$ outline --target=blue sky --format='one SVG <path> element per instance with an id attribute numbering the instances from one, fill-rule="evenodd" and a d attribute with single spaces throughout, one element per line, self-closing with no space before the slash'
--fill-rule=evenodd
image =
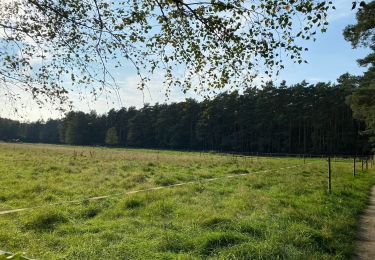
<path id="1" fill-rule="evenodd" d="M 348 42 L 345 41 L 342 34 L 343 30 L 347 25 L 355 23 L 355 11 L 351 11 L 351 1 L 347 0 L 335 0 L 336 11 L 332 11 L 329 17 L 330 24 L 326 33 L 318 35 L 316 42 L 305 42 L 304 45 L 310 49 L 304 56 L 307 60 L 309 64 L 296 64 L 289 62 L 285 63 L 285 68 L 278 77 L 272 80 L 277 81 L 286 80 L 288 84 L 300 82 L 303 80 L 313 83 L 320 81 L 330 81 L 334 82 L 341 74 L 348 72 L 356 75 L 360 74 L 365 70 L 357 65 L 356 60 L 361 57 L 365 56 L 368 51 L 363 49 L 353 50 Z M 99 113 L 105 113 L 112 108 L 118 109 L 122 106 L 128 107 L 131 106 L 141 107 L 146 103 L 178 102 L 183 100 L 188 97 L 192 97 L 198 99 L 203 99 L 192 93 L 183 94 L 181 90 L 175 88 L 171 93 L 168 100 L 166 100 L 162 83 L 162 79 L 157 75 L 153 76 L 149 86 L 149 90 L 142 92 L 136 88 L 138 80 L 135 72 L 130 66 L 125 64 L 125 66 L 113 72 L 120 88 L 121 103 L 114 95 L 104 96 L 95 101 L 92 97 L 88 96 L 81 98 L 74 94 L 71 96 L 74 103 L 74 109 L 85 111 L 95 110 Z M 47 105 L 42 109 L 37 108 L 30 99 L 24 100 L 25 108 L 21 114 L 24 118 L 22 120 L 35 120 L 61 117 L 62 115 Z M 0 108 L 0 117 L 5 117 L 17 119 L 21 119 L 20 116 L 13 113 L 12 109 L 6 108 Z"/>
<path id="2" fill-rule="evenodd" d="M 351 11 L 351 1 L 347 0 L 336 0 L 335 2 L 337 10 L 331 13 L 329 20 L 331 21 L 327 32 L 319 35 L 316 42 L 309 42 L 307 45 L 309 51 L 305 56 L 309 63 L 301 65 L 299 64 L 287 64 L 285 70 L 281 73 L 280 77 L 290 83 L 300 82 L 305 79 L 310 82 L 323 81 L 334 81 L 337 77 L 346 72 L 353 74 L 360 74 L 365 70 L 357 65 L 356 60 L 364 56 L 368 53 L 368 50 L 360 49 L 352 49 L 350 44 L 344 40 L 342 33 L 344 29 L 347 25 L 355 23 L 355 11 Z"/>

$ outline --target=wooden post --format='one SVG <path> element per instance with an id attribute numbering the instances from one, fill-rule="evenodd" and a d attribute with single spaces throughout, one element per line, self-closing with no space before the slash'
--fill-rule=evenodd
<path id="1" fill-rule="evenodd" d="M 363 170 L 364 166 L 363 157 L 361 160 L 361 170 L 362 174 L 363 172 L 364 168 Z"/>
<path id="2" fill-rule="evenodd" d="M 303 156 L 304 163 L 305 165 L 305 153 Z"/>
<path id="3" fill-rule="evenodd" d="M 368 171 L 368 156 L 366 159 L 366 171 Z"/>
<path id="4" fill-rule="evenodd" d="M 328 157 L 328 191 L 330 194 L 332 189 L 331 184 L 331 159 L 332 158 Z"/>
<path id="5" fill-rule="evenodd" d="M 354 157 L 353 164 L 353 175 L 355 178 L 356 174 L 356 157 Z"/>

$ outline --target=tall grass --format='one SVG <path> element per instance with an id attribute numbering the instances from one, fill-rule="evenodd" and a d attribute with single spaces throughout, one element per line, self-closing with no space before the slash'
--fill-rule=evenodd
<path id="1" fill-rule="evenodd" d="M 179 152 L 40 145 L 0 144 L 0 210 L 22 207 L 43 206 L 29 211 L 0 216 L 0 249 L 15 252 L 23 252 L 32 257 L 44 259 L 125 259 L 129 258 L 158 259 L 271 259 L 283 258 L 294 259 L 347 259 L 351 257 L 359 216 L 366 206 L 370 187 L 375 183 L 375 175 L 372 169 L 353 178 L 351 161 L 333 162 L 332 194 L 327 194 L 327 161 L 320 159 L 308 159 L 306 165 L 300 158 L 283 158 L 237 157 L 214 154 L 186 153 Z M 85 198 L 173 184 L 194 181 L 189 185 L 122 196 L 117 196 L 104 200 L 90 201 Z M 44 205 L 78 199 L 80 203 L 45 206 Z M 260 172 L 266 169 L 278 169 L 291 165 L 301 165 L 297 168 Z M 207 178 L 224 177 L 229 175 L 238 175 L 234 178 L 222 178 L 206 183 Z"/>

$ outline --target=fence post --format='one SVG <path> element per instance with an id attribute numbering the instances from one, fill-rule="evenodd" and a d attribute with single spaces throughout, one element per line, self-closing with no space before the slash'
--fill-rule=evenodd
<path id="1" fill-rule="evenodd" d="M 353 175 L 355 178 L 356 174 L 356 157 L 354 157 L 353 164 Z"/>
<path id="2" fill-rule="evenodd" d="M 368 171 L 368 156 L 366 159 L 366 171 Z"/>
<path id="3" fill-rule="evenodd" d="M 362 159 L 361 157 L 361 171 L 363 174 L 364 166 L 363 157 Z"/>
<path id="4" fill-rule="evenodd" d="M 328 191 L 330 194 L 332 189 L 331 184 L 331 158 L 329 155 L 328 160 Z"/>

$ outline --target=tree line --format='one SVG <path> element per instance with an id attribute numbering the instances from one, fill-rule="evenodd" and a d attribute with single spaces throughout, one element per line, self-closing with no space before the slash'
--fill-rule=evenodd
<path id="1" fill-rule="evenodd" d="M 190 99 L 178 103 L 147 105 L 139 109 L 133 107 L 111 110 L 107 114 L 99 115 L 93 111 L 89 113 L 71 111 L 63 119 L 23 123 L 7 119 L 0 119 L 0 139 L 8 140 L 17 139 L 27 142 L 60 143 L 76 145 L 110 145 L 122 147 L 132 147 L 197 150 L 234 151 L 241 152 L 335 154 L 367 154 L 371 148 L 368 138 L 363 132 L 365 125 L 354 118 L 347 99 L 359 86 L 359 78 L 345 73 L 334 83 L 323 83 L 309 84 L 305 81 L 288 87 L 284 81 L 277 86 L 270 82 L 259 88 L 248 88 L 241 94 L 235 91 L 222 93 L 214 98 L 200 102 Z"/>

